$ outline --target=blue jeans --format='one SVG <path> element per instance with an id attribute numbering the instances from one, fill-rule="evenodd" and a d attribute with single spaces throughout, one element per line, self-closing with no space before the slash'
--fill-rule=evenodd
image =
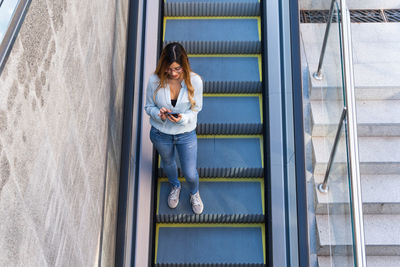
<path id="1" fill-rule="evenodd" d="M 183 134 L 171 135 L 163 133 L 151 126 L 150 137 L 153 144 L 160 155 L 163 169 L 168 178 L 168 181 L 174 186 L 180 186 L 180 182 L 178 179 L 178 172 L 175 157 L 175 146 L 178 153 L 182 172 L 190 187 L 190 193 L 194 194 L 198 191 L 199 183 L 199 176 L 197 170 L 197 136 L 195 130 Z"/>

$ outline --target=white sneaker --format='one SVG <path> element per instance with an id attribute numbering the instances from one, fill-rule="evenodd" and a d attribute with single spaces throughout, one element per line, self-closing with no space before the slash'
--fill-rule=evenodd
<path id="1" fill-rule="evenodd" d="M 181 189 L 181 186 L 178 187 L 174 186 L 173 187 L 170 192 L 168 198 L 168 206 L 173 209 L 176 208 L 179 202 L 179 198 Z"/>
<path id="2" fill-rule="evenodd" d="M 193 195 L 190 195 L 190 202 L 192 206 L 192 209 L 195 214 L 201 214 L 203 211 L 204 206 L 199 194 L 199 192 L 198 192 Z"/>

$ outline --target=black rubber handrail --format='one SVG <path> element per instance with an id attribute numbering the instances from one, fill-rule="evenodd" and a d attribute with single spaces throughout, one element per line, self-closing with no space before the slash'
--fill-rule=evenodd
<path id="1" fill-rule="evenodd" d="M 30 6 L 31 0 L 20 0 L 14 11 L 14 13 L 11 19 L 7 29 L 2 40 L 0 40 L 0 75 L 4 67 L 10 53 L 21 26 L 25 18 L 27 12 Z M 5 0 L 1 0 L 0 5 L 1 6 Z"/>
<path id="2" fill-rule="evenodd" d="M 137 196 L 136 186 L 134 192 L 129 192 L 129 188 L 128 185 L 132 166 L 131 157 L 131 145 L 135 137 L 132 132 L 134 101 L 134 91 L 139 89 L 135 87 L 135 68 L 136 58 L 141 56 L 136 54 L 136 44 L 138 37 L 138 23 L 139 1 L 130 1 L 128 19 L 127 47 L 125 69 L 125 81 L 123 115 L 123 127 L 122 132 L 121 155 L 119 185 L 117 219 L 116 239 L 115 260 L 115 267 L 124 266 L 125 254 L 134 252 L 135 246 L 135 231 L 133 231 L 132 236 L 128 236 L 127 228 L 128 204 L 130 194 L 133 194 L 133 227 L 135 230 L 135 225 L 136 209 L 135 200 Z M 127 239 L 132 239 L 132 243 L 131 251 L 128 251 L 127 245 L 125 241 Z"/>

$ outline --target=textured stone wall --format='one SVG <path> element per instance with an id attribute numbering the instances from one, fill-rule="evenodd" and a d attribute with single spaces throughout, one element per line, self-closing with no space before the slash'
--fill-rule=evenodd
<path id="1" fill-rule="evenodd" d="M 128 1 L 106 0 L 87 1 L 75 0 L 33 0 L 0 78 L 0 266 L 98 266 L 112 266 L 114 256 L 116 217 L 121 138 L 124 71 Z"/>

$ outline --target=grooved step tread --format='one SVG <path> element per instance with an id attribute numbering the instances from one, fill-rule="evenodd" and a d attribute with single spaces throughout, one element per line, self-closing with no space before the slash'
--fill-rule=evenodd
<path id="1" fill-rule="evenodd" d="M 211 95 L 203 98 L 203 109 L 198 115 L 198 120 L 197 133 L 202 134 L 261 134 L 262 130 L 261 95 L 233 96 L 220 96 L 214 97 Z"/>
<path id="2" fill-rule="evenodd" d="M 175 42 L 180 42 L 185 48 L 188 53 L 193 53 L 197 54 L 206 53 L 222 53 L 226 54 L 233 53 L 260 53 L 261 49 L 261 42 L 260 19 L 259 17 L 171 17 L 164 17 L 164 31 L 163 38 L 164 44 Z"/>
<path id="3" fill-rule="evenodd" d="M 164 6 L 164 15 L 167 16 L 255 16 L 260 14 L 260 0 L 243 0 L 239 1 L 235 0 L 216 0 L 212 1 L 208 0 L 166 0 Z"/>
<path id="4" fill-rule="evenodd" d="M 261 1 L 257 0 L 239 0 L 241 1 L 235 0 L 213 0 L 212 3 L 236 3 L 240 2 L 247 3 L 258 3 Z M 210 3 L 210 0 L 167 0 L 164 2 L 169 3 Z"/>
<path id="5" fill-rule="evenodd" d="M 264 225 L 258 224 L 221 224 L 217 225 L 197 224 L 184 224 L 180 225 L 158 224 L 156 230 L 156 256 L 155 263 L 172 264 L 235 264 L 265 264 L 265 235 Z"/>
<path id="6" fill-rule="evenodd" d="M 222 82 L 228 82 L 239 81 L 243 82 L 247 81 L 256 82 L 260 82 L 260 58 L 257 54 L 253 56 L 249 55 L 244 55 L 236 56 L 232 55 L 220 56 L 214 56 L 200 55 L 202 56 L 189 55 L 189 58 L 191 66 L 205 81 Z"/>
<path id="7" fill-rule="evenodd" d="M 191 18 L 185 19 L 174 19 L 171 17 L 166 17 L 165 41 L 244 41 L 250 41 L 259 42 L 258 19 L 256 18 L 240 18 L 236 19 L 226 18 L 222 18 L 214 19 L 216 18 L 202 19 Z"/>
<path id="8" fill-rule="evenodd" d="M 205 135 L 203 136 L 198 136 L 198 140 L 197 167 L 200 177 L 263 177 L 263 155 L 262 148 L 263 144 L 261 135 L 243 135 Z M 160 177 L 165 177 L 165 173 L 160 169 Z M 178 167 L 180 166 L 178 154 L 176 153 Z"/>
<path id="9" fill-rule="evenodd" d="M 251 137 L 235 138 L 235 136 L 225 137 L 211 136 L 206 138 L 198 137 L 198 167 L 201 168 L 262 168 L 262 150 L 261 152 L 262 141 L 262 137 Z"/>
<path id="10" fill-rule="evenodd" d="M 261 55 L 242 55 L 238 56 L 230 55 L 225 56 L 217 55 L 212 56 L 202 55 L 201 56 L 189 55 L 189 58 L 191 66 L 202 78 L 204 83 L 204 93 L 257 93 L 261 91 Z"/>
<path id="11" fill-rule="evenodd" d="M 233 180 L 225 179 L 200 179 L 199 191 L 204 205 L 204 210 L 202 214 L 197 216 L 193 214 L 190 203 L 189 187 L 186 182 L 182 183 L 182 187 L 179 205 L 174 209 L 170 209 L 167 204 L 167 200 L 170 189 L 170 185 L 166 178 L 159 180 L 158 186 L 157 221 L 160 222 L 250 222 L 262 222 L 264 219 L 264 208 L 262 203 L 264 203 L 264 185 L 262 179 L 243 179 L 239 181 L 237 178 Z"/>

